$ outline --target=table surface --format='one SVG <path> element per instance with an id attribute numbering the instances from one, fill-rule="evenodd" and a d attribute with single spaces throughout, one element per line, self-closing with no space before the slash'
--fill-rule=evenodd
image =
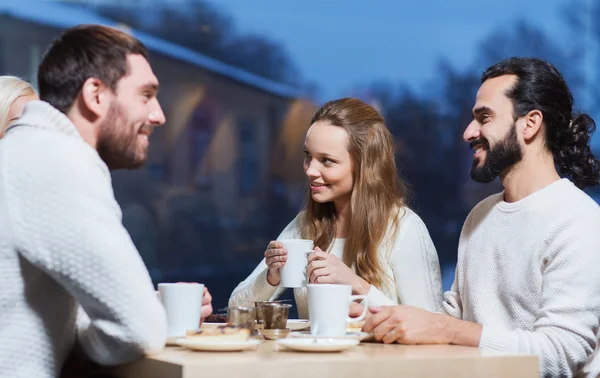
<path id="1" fill-rule="evenodd" d="M 342 377 L 346 378 L 375 376 L 379 378 L 408 376 L 413 377 L 538 377 L 538 358 L 534 356 L 514 355 L 468 347 L 441 345 L 386 345 L 378 343 L 363 343 L 352 349 L 343 352 L 323 353 L 294 352 L 277 345 L 274 341 L 263 340 L 257 349 L 240 352 L 205 352 L 191 351 L 181 347 L 167 347 L 157 355 L 149 356 L 137 361 L 109 369 L 109 373 L 124 378 L 184 378 L 207 377 L 243 377 L 248 378 L 279 377 Z"/>

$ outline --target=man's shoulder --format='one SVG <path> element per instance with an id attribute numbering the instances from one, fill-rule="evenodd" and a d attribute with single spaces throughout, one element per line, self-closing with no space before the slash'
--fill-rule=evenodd
<path id="1" fill-rule="evenodd" d="M 537 210 L 540 214 L 549 219 L 559 223 L 569 222 L 578 223 L 582 221 L 596 223 L 600 228 L 600 206 L 595 202 L 593 198 L 570 182 L 569 180 L 563 179 L 558 184 L 553 191 L 548 193 L 544 200 L 539 202 Z"/>
<path id="2" fill-rule="evenodd" d="M 499 201 L 501 201 L 504 195 L 504 192 L 498 192 L 487 197 L 479 202 L 470 212 L 467 218 L 468 219 L 478 215 L 478 214 L 485 213 L 489 212 Z"/>
<path id="3" fill-rule="evenodd" d="M 30 128 L 26 125 L 14 130 L 0 141 L 0 176 L 5 178 L 4 183 L 7 187 L 7 193 L 18 195 L 31 192 L 44 193 L 54 187 L 54 193 L 69 193 L 78 188 L 86 188 L 95 187 L 97 191 L 110 186 L 110 174 L 107 167 L 102 161 L 95 150 L 81 139 L 71 137 L 51 130 Z"/>
<path id="4" fill-rule="evenodd" d="M 0 150 L 4 158 L 3 164 L 12 172 L 33 170 L 40 174 L 53 172 L 58 174 L 61 170 L 78 169 L 96 165 L 100 160 L 96 151 L 81 139 L 46 129 L 39 129 L 26 125 L 21 125 L 16 128 L 6 135 L 0 143 Z"/>

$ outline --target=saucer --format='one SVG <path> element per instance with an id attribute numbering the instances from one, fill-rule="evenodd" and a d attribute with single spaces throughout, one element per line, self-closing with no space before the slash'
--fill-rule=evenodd
<path id="1" fill-rule="evenodd" d="M 292 350 L 306 352 L 340 352 L 357 346 L 361 341 L 354 339 L 324 338 L 286 338 L 277 340 L 276 344 Z"/>
<path id="2" fill-rule="evenodd" d="M 255 349 L 260 344 L 260 340 L 251 339 L 246 341 L 199 341 L 189 341 L 184 338 L 177 339 L 177 344 L 187 349 L 198 351 L 239 351 L 251 349 Z"/>
<path id="3" fill-rule="evenodd" d="M 362 341 L 370 337 L 371 334 L 364 332 L 348 332 L 344 335 L 340 336 L 325 336 L 311 335 L 310 331 L 299 331 L 295 332 L 291 332 L 288 336 L 293 338 L 316 339 L 345 339 Z"/>

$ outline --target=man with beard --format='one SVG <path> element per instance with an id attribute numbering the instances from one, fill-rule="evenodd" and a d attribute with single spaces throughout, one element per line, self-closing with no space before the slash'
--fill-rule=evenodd
<path id="1" fill-rule="evenodd" d="M 39 91 L 41 100 L 28 103 L 21 118 L 10 127 L 0 143 L 0 301 L 0 376 L 23 377 L 57 377 L 74 344 L 91 359 L 100 364 L 119 364 L 162 349 L 166 340 L 166 319 L 164 310 L 157 298 L 148 271 L 121 222 L 121 211 L 114 197 L 109 169 L 138 167 L 146 161 L 149 136 L 155 128 L 165 123 L 165 117 L 156 96 L 159 84 L 147 60 L 147 51 L 139 41 L 127 34 L 108 27 L 89 25 L 69 29 L 54 41 L 45 55 L 38 72 Z M 210 295 L 205 293 L 203 316 L 210 314 Z"/>
<path id="2" fill-rule="evenodd" d="M 473 120 L 464 132 L 464 139 L 475 150 L 470 177 L 479 182 L 489 182 L 499 177 L 505 190 L 482 201 L 469 214 L 460 237 L 455 281 L 438 314 L 407 306 L 373 308 L 364 329 L 387 343 L 395 342 L 411 344 L 457 344 L 514 353 L 539 355 L 540 376 L 545 377 L 568 377 L 578 374 L 591 377 L 598 376 L 598 358 L 594 359 L 600 316 L 600 207 L 580 189 L 600 183 L 600 164 L 590 150 L 589 141 L 596 124 L 588 115 L 573 113 L 573 98 L 561 74 L 549 63 L 534 58 L 512 58 L 492 66 L 484 73 L 473 111 Z M 573 179 L 562 178 L 558 172 Z"/>

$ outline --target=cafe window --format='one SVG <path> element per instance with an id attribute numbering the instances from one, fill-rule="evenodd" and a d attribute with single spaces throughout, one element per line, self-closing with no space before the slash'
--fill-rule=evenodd
<path id="1" fill-rule="evenodd" d="M 240 119 L 238 130 L 239 136 L 239 158 L 237 166 L 238 170 L 239 188 L 241 196 L 255 194 L 257 185 L 259 172 L 259 163 L 258 159 L 259 155 L 257 139 L 257 125 L 255 121 L 250 119 Z"/>
<path id="2" fill-rule="evenodd" d="M 36 89 L 38 86 L 37 79 L 37 75 L 39 64 L 40 66 L 42 54 L 40 46 L 36 44 L 32 44 L 29 48 L 29 69 L 28 80 Z"/>
<path id="3" fill-rule="evenodd" d="M 0 74 L 4 75 L 6 73 L 5 70 L 4 66 L 5 52 L 5 47 L 3 38 L 0 34 Z"/>

